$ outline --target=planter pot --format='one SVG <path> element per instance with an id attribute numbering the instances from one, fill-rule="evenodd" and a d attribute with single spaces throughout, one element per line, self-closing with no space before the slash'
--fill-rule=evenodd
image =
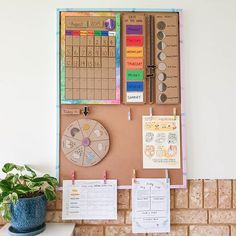
<path id="1" fill-rule="evenodd" d="M 17 204 L 11 204 L 10 208 L 11 210 L 12 218 L 11 223 L 11 227 L 17 231 L 18 232 L 26 233 L 28 232 L 32 232 L 44 225 L 46 213 L 46 199 L 44 195 L 40 195 L 40 196 L 29 198 L 21 198 L 15 203 Z"/>

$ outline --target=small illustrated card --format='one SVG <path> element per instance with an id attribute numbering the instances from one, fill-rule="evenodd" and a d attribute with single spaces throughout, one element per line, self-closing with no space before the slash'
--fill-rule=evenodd
<path id="1" fill-rule="evenodd" d="M 180 129 L 179 116 L 143 116 L 142 124 L 143 146 L 143 168 L 151 168 L 172 169 L 181 168 L 180 159 Z"/>
<path id="2" fill-rule="evenodd" d="M 138 178 L 132 181 L 132 233 L 161 233 L 170 232 L 170 186 L 169 179 L 150 179 Z"/>
<path id="3" fill-rule="evenodd" d="M 117 219 L 117 180 L 106 180 L 106 183 L 102 180 L 76 180 L 72 185 L 72 180 L 63 180 L 63 199 L 62 220 L 75 220 L 79 219 L 94 220 Z"/>

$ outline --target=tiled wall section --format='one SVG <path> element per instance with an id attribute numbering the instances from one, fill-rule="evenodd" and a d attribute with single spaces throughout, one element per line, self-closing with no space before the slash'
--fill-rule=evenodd
<path id="1" fill-rule="evenodd" d="M 131 192 L 128 190 L 118 190 L 118 220 L 94 221 L 90 220 L 76 221 L 75 236 L 104 236 L 127 235 L 165 236 L 236 236 L 236 180 L 188 180 L 188 189 L 171 190 L 171 233 L 167 234 L 131 234 Z M 47 221 L 50 222 L 62 222 L 61 217 L 61 194 L 58 192 L 58 201 L 48 206 Z M 5 224 L 0 218 L 0 225 Z"/>

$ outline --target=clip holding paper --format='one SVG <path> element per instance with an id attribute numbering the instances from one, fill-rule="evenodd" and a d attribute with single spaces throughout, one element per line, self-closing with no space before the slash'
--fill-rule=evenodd
<path id="1" fill-rule="evenodd" d="M 168 171 L 168 169 L 165 169 L 165 178 L 169 178 Z"/>
<path id="2" fill-rule="evenodd" d="M 133 169 L 133 180 L 135 184 L 136 178 L 136 171 L 137 170 Z"/>
<path id="3" fill-rule="evenodd" d="M 128 111 L 128 121 L 132 120 L 131 113 L 131 108 L 129 108 Z"/>
<path id="4" fill-rule="evenodd" d="M 169 182 L 169 178 L 168 169 L 165 169 L 165 177 L 167 184 Z"/>
<path id="5" fill-rule="evenodd" d="M 76 174 L 74 170 L 72 173 L 71 180 L 72 178 L 72 185 L 74 185 L 75 184 Z"/>
<path id="6" fill-rule="evenodd" d="M 107 171 L 105 169 L 103 175 L 103 180 L 104 184 L 106 184 L 107 176 Z"/>
<path id="7" fill-rule="evenodd" d="M 176 119 L 176 107 L 173 107 L 173 114 L 175 121 Z"/>
<path id="8" fill-rule="evenodd" d="M 149 115 L 152 116 L 153 114 L 153 109 L 151 105 L 149 108 Z"/>

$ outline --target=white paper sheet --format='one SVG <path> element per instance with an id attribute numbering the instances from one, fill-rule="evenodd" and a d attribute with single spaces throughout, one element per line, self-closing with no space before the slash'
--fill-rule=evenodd
<path id="1" fill-rule="evenodd" d="M 142 131 L 143 139 L 143 168 L 149 168 L 176 169 L 181 167 L 180 156 L 180 133 L 179 116 L 173 117 L 175 116 L 143 116 L 143 133 Z"/>
<path id="2" fill-rule="evenodd" d="M 62 217 L 64 220 L 81 219 L 93 220 L 108 219 L 117 219 L 117 180 L 106 180 L 105 184 L 103 180 L 76 180 L 73 185 L 71 180 L 63 180 L 63 202 Z"/>
<path id="3" fill-rule="evenodd" d="M 132 181 L 132 233 L 159 233 L 170 232 L 170 184 L 169 179 L 150 179 L 138 178 Z"/>

